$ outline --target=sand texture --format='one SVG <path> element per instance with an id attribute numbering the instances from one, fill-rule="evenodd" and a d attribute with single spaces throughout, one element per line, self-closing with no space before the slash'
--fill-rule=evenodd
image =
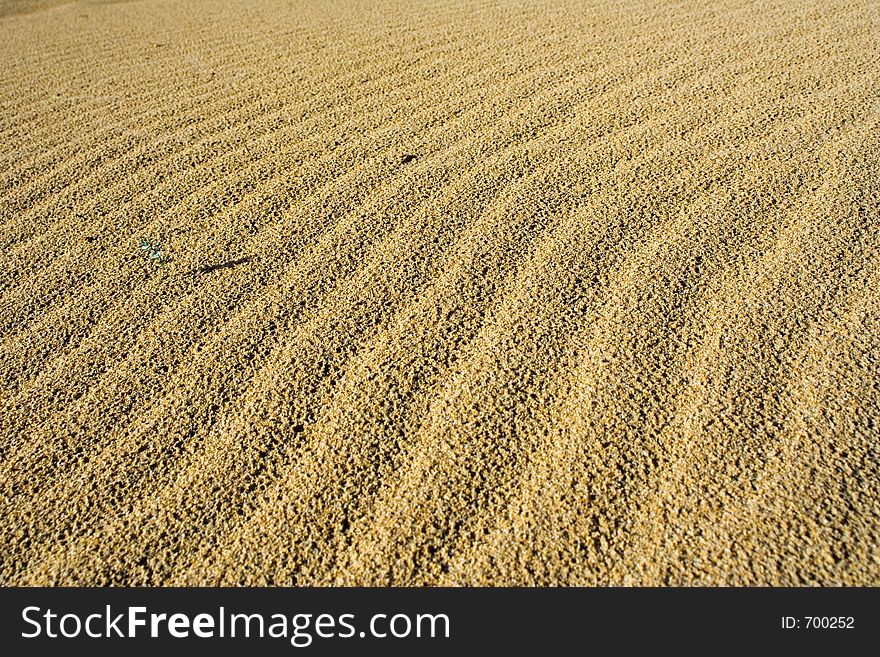
<path id="1" fill-rule="evenodd" d="M 52 2 L 0 2 L 0 584 L 556 585 L 657 584 L 880 585 L 880 4 L 875 0 L 373 0 Z M 150 261 L 137 246 L 142 239 L 161 241 L 165 267 Z"/>

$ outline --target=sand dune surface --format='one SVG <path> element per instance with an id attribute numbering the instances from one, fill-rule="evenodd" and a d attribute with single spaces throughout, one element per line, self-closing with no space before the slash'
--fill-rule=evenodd
<path id="1" fill-rule="evenodd" d="M 0 544 L 0 582 L 5 584 L 246 585 L 335 585 L 880 584 L 880 5 L 874 0 L 315 0 L 70 2 L 0 1 Z M 162 244 L 155 261 L 138 247 L 142 239 Z"/>

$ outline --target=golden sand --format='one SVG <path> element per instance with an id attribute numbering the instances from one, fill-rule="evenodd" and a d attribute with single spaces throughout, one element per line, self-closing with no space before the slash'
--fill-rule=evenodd
<path id="1" fill-rule="evenodd" d="M 874 0 L 506 0 L 5 2 L 0 7 L 0 584 L 880 584 L 880 5 Z M 140 239 L 161 240 L 168 263 L 159 268 L 138 249 Z"/>

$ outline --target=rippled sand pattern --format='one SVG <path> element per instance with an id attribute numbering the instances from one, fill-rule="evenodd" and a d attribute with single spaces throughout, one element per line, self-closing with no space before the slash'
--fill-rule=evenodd
<path id="1" fill-rule="evenodd" d="M 7 584 L 515 584 L 880 584 L 880 5 L 874 0 L 587 0 L 72 2 L 0 1 L 0 582 Z M 141 238 L 162 241 L 169 263 L 157 268 L 137 248 Z"/>

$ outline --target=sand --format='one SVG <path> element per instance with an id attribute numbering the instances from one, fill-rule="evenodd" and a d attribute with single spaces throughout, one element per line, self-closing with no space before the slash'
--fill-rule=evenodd
<path id="1" fill-rule="evenodd" d="M 0 584 L 131 585 L 880 585 L 880 5 L 874 0 L 586 0 L 142 2 L 1 2 L 0 30 Z M 160 241 L 167 264 L 158 267 L 137 248 L 141 239 Z"/>

